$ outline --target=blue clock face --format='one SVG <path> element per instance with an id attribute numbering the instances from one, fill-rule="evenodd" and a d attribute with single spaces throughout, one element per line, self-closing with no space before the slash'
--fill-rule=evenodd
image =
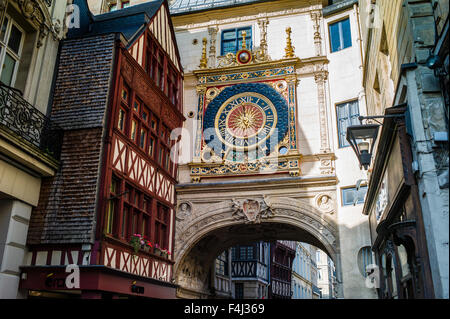
<path id="1" fill-rule="evenodd" d="M 240 158 L 246 157 L 250 160 L 269 155 L 288 132 L 288 107 L 284 98 L 269 85 L 261 83 L 252 83 L 250 84 L 240 84 L 225 88 L 208 106 L 204 119 L 204 138 L 207 145 L 214 150 L 216 154 L 221 153 L 227 160 L 240 161 Z"/>

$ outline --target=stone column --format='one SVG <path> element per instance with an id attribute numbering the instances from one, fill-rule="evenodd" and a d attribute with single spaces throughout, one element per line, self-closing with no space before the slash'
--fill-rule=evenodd
<path id="1" fill-rule="evenodd" d="M 0 200 L 0 299 L 16 299 L 18 295 L 18 290 L 20 277 L 20 271 L 19 266 L 23 265 L 26 248 L 26 242 L 29 222 L 31 214 L 32 206 L 26 204 L 20 201 L 14 200 Z"/>

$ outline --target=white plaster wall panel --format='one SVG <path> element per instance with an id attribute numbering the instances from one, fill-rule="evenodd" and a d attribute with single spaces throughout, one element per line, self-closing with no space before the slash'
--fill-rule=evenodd
<path id="1" fill-rule="evenodd" d="M 52 254 L 51 261 L 51 265 L 60 265 L 61 263 L 61 258 L 62 252 L 60 251 L 53 251 Z"/>
<path id="2" fill-rule="evenodd" d="M 319 128 L 320 124 L 319 119 L 319 110 L 317 98 L 317 87 L 313 77 L 306 77 L 301 79 L 297 89 L 297 114 L 299 142 L 299 150 L 301 154 L 314 154 L 320 152 L 320 132 Z"/>
<path id="3" fill-rule="evenodd" d="M 200 30 L 192 30 L 179 32 L 176 28 L 176 37 L 179 48 L 182 48 L 183 52 L 181 56 L 181 63 L 184 70 L 185 74 L 197 69 L 199 65 L 202 52 L 202 39 L 205 38 L 209 39 L 208 30 L 204 28 Z M 194 46 L 193 42 L 195 38 L 197 42 Z"/>
<path id="4" fill-rule="evenodd" d="M 131 263 L 130 261 L 131 257 L 129 253 L 124 252 L 120 252 L 120 268 L 118 269 L 125 271 L 126 271 L 127 268 L 129 273 L 131 267 Z"/>
<path id="5" fill-rule="evenodd" d="M 107 247 L 105 250 L 104 263 L 107 267 L 108 263 L 110 263 L 110 267 L 115 268 L 116 268 L 116 255 L 117 251 L 115 249 Z"/>
<path id="6" fill-rule="evenodd" d="M 286 40 L 286 29 L 289 25 L 292 31 L 291 36 L 292 44 L 295 49 L 295 55 L 301 58 L 307 58 L 315 55 L 314 48 L 314 42 L 313 37 L 314 33 L 312 25 L 312 21 L 309 14 L 298 14 L 298 15 L 269 19 L 269 23 L 267 27 L 267 33 L 268 51 L 271 58 L 275 60 L 283 58 L 285 54 Z"/>
<path id="7" fill-rule="evenodd" d="M 27 252 L 24 258 L 24 264 L 27 265 L 31 265 L 32 258 L 33 254 L 33 252 Z"/>
<path id="8" fill-rule="evenodd" d="M 47 255 L 47 251 L 38 251 L 36 254 L 36 258 L 35 265 L 46 265 Z"/>

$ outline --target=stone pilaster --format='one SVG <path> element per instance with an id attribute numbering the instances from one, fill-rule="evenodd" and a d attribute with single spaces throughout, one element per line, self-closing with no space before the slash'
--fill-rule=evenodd
<path id="1" fill-rule="evenodd" d="M 216 25 L 208 28 L 208 32 L 210 37 L 209 59 L 209 63 L 208 64 L 210 68 L 215 68 L 216 66 L 216 55 L 217 57 L 216 48 L 216 42 L 217 40 L 218 26 Z"/>
<path id="2" fill-rule="evenodd" d="M 197 127 L 195 143 L 195 147 L 193 159 L 193 162 L 200 162 L 201 160 L 201 148 L 202 144 L 203 118 L 203 111 L 205 99 L 206 89 L 207 88 L 203 85 L 199 85 L 196 87 L 196 91 L 198 95 L 198 102 L 197 123 Z"/>
<path id="3" fill-rule="evenodd" d="M 268 56 L 267 34 L 267 26 L 269 23 L 269 22 L 268 18 L 265 18 L 257 20 L 259 28 L 260 28 L 260 47 L 262 52 L 264 56 Z"/>
<path id="4" fill-rule="evenodd" d="M 320 135 L 321 144 L 320 151 L 322 153 L 330 153 L 330 148 L 328 134 L 327 116 L 326 103 L 326 89 L 325 85 L 328 77 L 328 72 L 324 70 L 321 70 L 314 73 L 314 78 L 317 85 L 318 106 L 319 110 Z"/>
<path id="5" fill-rule="evenodd" d="M 313 22 L 314 35 L 315 55 L 318 56 L 322 56 L 322 40 L 320 30 L 320 23 L 322 18 L 322 14 L 321 11 L 312 11 L 310 14 L 311 18 Z"/>
<path id="6" fill-rule="evenodd" d="M 296 75 L 292 75 L 285 78 L 288 85 L 289 103 L 288 108 L 289 106 L 289 149 L 290 153 L 293 151 L 297 151 L 297 138 L 296 133 L 297 135 L 296 122 L 297 124 L 296 117 L 296 89 L 298 81 Z"/>

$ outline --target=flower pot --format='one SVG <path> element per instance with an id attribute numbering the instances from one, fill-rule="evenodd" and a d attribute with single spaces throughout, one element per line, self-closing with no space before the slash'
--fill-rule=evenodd
<path id="1" fill-rule="evenodd" d="M 145 244 L 143 248 L 145 252 L 149 252 L 150 248 L 150 246 L 146 245 Z"/>

